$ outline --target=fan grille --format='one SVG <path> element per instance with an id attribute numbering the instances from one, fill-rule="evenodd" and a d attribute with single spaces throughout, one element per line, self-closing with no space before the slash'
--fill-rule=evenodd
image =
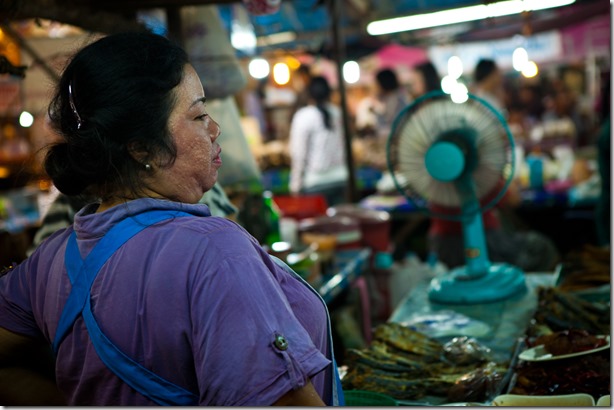
<path id="1" fill-rule="evenodd" d="M 418 99 L 399 114 L 394 124 L 388 141 L 387 154 L 388 165 L 397 189 L 411 201 L 414 205 L 430 214 L 434 213 L 432 205 L 442 209 L 440 216 L 454 219 L 460 217 L 462 200 L 454 182 L 441 182 L 430 175 L 425 164 L 425 155 L 428 149 L 445 134 L 455 130 L 471 130 L 475 136 L 475 145 L 477 156 L 477 164 L 471 175 L 476 197 L 480 202 L 482 212 L 495 204 L 503 194 L 513 174 L 514 156 L 513 139 L 505 121 L 495 108 L 485 101 L 471 94 L 465 103 L 454 103 L 447 94 L 438 92 L 428 94 Z"/>

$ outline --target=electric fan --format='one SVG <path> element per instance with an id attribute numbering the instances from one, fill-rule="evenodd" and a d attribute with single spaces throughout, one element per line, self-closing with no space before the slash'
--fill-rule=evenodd
<path id="1" fill-rule="evenodd" d="M 524 274 L 519 268 L 505 263 L 491 263 L 488 256 L 482 218 L 482 213 L 494 206 L 507 189 L 514 172 L 514 147 L 513 138 L 503 117 L 486 101 L 470 94 L 465 102 L 458 103 L 453 101 L 450 96 L 442 92 L 431 92 L 417 99 L 400 113 L 395 120 L 387 144 L 387 163 L 396 188 L 419 209 L 433 217 L 460 221 L 462 227 L 466 264 L 432 280 L 429 289 L 429 297 L 433 302 L 444 303 L 470 304 L 502 300 L 522 292 L 526 289 Z"/>

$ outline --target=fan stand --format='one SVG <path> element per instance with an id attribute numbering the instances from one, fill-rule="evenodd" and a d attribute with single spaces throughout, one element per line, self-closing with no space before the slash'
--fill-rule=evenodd
<path id="1" fill-rule="evenodd" d="M 468 210 L 469 217 L 463 220 L 463 233 L 464 233 L 466 265 L 454 269 L 442 277 L 432 279 L 429 289 L 429 297 L 431 301 L 444 304 L 473 304 L 493 302 L 503 300 L 526 291 L 526 285 L 523 271 L 517 267 L 506 263 L 493 263 L 489 261 L 484 235 L 480 234 L 483 230 L 482 214 L 475 209 L 476 203 L 468 204 L 473 210 Z"/>
<path id="2" fill-rule="evenodd" d="M 468 276 L 466 266 L 456 268 L 441 278 L 435 278 L 431 281 L 429 291 L 429 299 L 434 302 L 445 304 L 474 304 L 494 302 L 503 300 L 526 291 L 526 287 L 523 272 L 515 266 L 503 263 L 489 265 L 487 272 L 482 277 Z"/>

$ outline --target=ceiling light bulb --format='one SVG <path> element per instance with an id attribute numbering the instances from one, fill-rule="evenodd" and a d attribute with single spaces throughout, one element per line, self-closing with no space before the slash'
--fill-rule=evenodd
<path id="1" fill-rule="evenodd" d="M 514 50 L 512 57 L 512 61 L 513 67 L 516 71 L 522 71 L 529 60 L 527 51 L 523 47 L 519 47 Z"/>
<path id="2" fill-rule="evenodd" d="M 290 71 L 288 65 L 282 62 L 280 63 L 276 63 L 273 67 L 273 78 L 276 83 L 280 85 L 284 85 L 288 83 L 290 79 Z"/>
<path id="3" fill-rule="evenodd" d="M 463 72 L 463 67 L 462 60 L 457 56 L 453 56 L 448 59 L 448 75 L 455 79 L 456 79 L 460 78 Z"/>
<path id="4" fill-rule="evenodd" d="M 248 68 L 249 73 L 253 78 L 260 79 L 264 78 L 268 76 L 270 71 L 269 63 L 265 59 L 259 58 L 255 58 L 250 61 Z"/>
<path id="5" fill-rule="evenodd" d="M 538 73 L 538 67 L 536 63 L 532 61 L 528 61 L 522 71 L 522 75 L 526 77 L 526 78 L 530 78 L 535 77 Z"/>
<path id="6" fill-rule="evenodd" d="M 343 76 L 345 81 L 350 84 L 357 83 L 360 78 L 360 67 L 356 61 L 347 61 L 343 66 Z"/>
<path id="7" fill-rule="evenodd" d="M 33 115 L 27 111 L 23 111 L 20 115 L 19 118 L 19 122 L 22 127 L 27 128 L 33 125 L 34 119 Z"/>

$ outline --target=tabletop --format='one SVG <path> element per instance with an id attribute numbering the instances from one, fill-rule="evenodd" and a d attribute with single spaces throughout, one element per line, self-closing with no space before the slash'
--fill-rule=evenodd
<path id="1" fill-rule="evenodd" d="M 525 281 L 528 288 L 525 292 L 497 302 L 477 304 L 440 304 L 430 301 L 428 297 L 428 287 L 431 279 L 426 277 L 416 283 L 415 287 L 411 289 L 405 299 L 401 301 L 392 314 L 388 321 L 406 324 L 414 322 L 416 318 L 422 317 L 434 319 L 439 314 L 455 321 L 461 325 L 458 329 L 449 329 L 448 336 L 459 335 L 473 336 L 480 342 L 491 349 L 494 359 L 509 360 L 512 356 L 519 339 L 523 337 L 527 327 L 537 307 L 539 286 L 554 286 L 555 277 L 554 273 L 525 273 Z M 439 332 L 439 336 L 444 336 L 445 332 Z"/>

